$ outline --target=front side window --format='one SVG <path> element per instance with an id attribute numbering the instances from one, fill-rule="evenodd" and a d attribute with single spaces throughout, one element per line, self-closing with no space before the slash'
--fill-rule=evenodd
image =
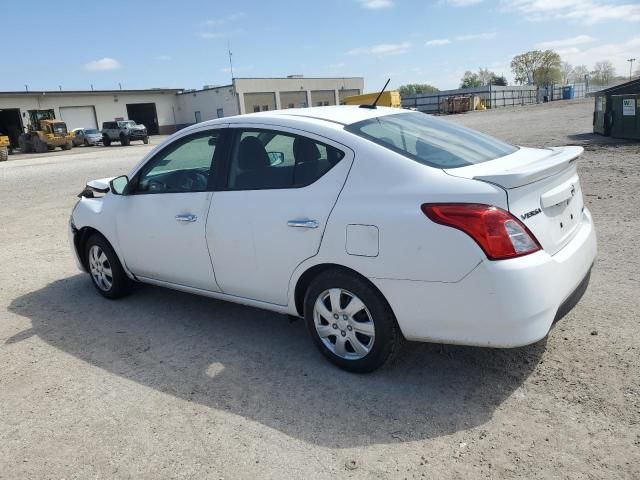
<path id="1" fill-rule="evenodd" d="M 490 161 L 517 151 L 516 147 L 476 131 L 420 113 L 414 112 L 388 115 L 363 121 L 347 126 L 346 130 L 370 140 L 416 161 L 437 168 L 455 168 Z"/>
<path id="2" fill-rule="evenodd" d="M 344 157 L 344 153 L 335 148 L 302 136 L 267 130 L 238 130 L 234 136 L 229 176 L 229 188 L 233 190 L 244 190 L 304 187 L 316 181 L 328 171 Z"/>
<path id="3" fill-rule="evenodd" d="M 198 133 L 178 140 L 164 149 L 145 165 L 139 173 L 138 178 L 136 193 L 163 193 L 196 192 L 206 191 L 209 184 L 215 150 L 220 138 L 220 132 L 216 130 Z"/>

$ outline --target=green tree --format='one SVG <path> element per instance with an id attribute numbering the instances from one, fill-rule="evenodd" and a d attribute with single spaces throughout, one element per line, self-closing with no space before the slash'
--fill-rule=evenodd
<path id="1" fill-rule="evenodd" d="M 551 50 L 534 50 L 515 56 L 511 62 L 511 66 L 516 82 L 520 84 L 524 84 L 533 83 L 539 86 L 547 86 L 555 82 L 559 82 L 562 78 L 561 69 L 561 58 L 557 53 Z"/>
<path id="2" fill-rule="evenodd" d="M 491 80 L 491 84 L 497 86 L 507 86 L 508 84 L 506 77 L 504 75 L 500 75 L 500 76 L 494 74 Z"/>
<path id="3" fill-rule="evenodd" d="M 406 84 L 408 85 L 403 85 L 398 88 L 401 97 L 405 97 L 414 95 L 418 94 L 439 92 L 439 89 L 431 85 L 427 84 Z"/>
<path id="4" fill-rule="evenodd" d="M 470 71 L 466 71 L 463 76 L 461 80 L 460 88 L 475 88 L 483 86 L 482 81 L 477 73 L 474 73 Z"/>

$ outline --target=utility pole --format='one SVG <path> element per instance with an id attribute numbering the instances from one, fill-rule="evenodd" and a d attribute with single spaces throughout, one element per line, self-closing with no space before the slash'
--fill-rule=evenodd
<path id="1" fill-rule="evenodd" d="M 631 80 L 632 76 L 632 70 L 633 62 L 636 61 L 636 58 L 631 58 L 626 60 L 630 63 L 630 69 L 629 80 Z"/>
<path id="2" fill-rule="evenodd" d="M 27 84 L 23 85 L 25 86 L 25 91 L 28 92 L 29 90 L 28 85 Z"/>

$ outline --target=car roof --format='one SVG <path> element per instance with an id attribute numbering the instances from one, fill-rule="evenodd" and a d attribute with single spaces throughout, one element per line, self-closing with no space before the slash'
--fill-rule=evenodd
<path id="1" fill-rule="evenodd" d="M 358 106 L 346 105 L 330 106 L 303 108 L 286 109 L 252 113 L 240 116 L 227 118 L 227 120 L 241 122 L 253 118 L 259 118 L 260 120 L 271 119 L 276 120 L 282 117 L 297 117 L 303 119 L 323 120 L 329 122 L 347 125 L 382 116 L 401 113 L 407 111 L 396 108 L 383 107 L 371 108 L 362 108 Z"/>

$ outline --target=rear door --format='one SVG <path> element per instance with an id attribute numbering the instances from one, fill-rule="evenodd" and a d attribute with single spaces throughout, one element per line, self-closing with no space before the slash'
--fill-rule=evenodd
<path id="1" fill-rule="evenodd" d="M 231 130 L 232 134 L 226 190 L 215 191 L 207 225 L 207 239 L 215 268 L 217 282 L 224 293 L 281 305 L 287 304 L 289 280 L 295 268 L 306 259 L 317 254 L 327 220 L 347 177 L 354 156 L 348 148 L 325 139 L 292 129 L 272 129 L 266 126 L 252 125 L 239 126 Z"/>

